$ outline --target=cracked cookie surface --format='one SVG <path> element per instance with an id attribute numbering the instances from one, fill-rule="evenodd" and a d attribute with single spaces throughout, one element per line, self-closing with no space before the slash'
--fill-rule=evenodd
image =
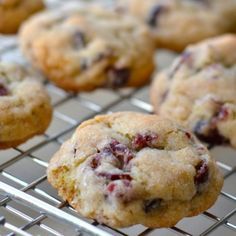
<path id="1" fill-rule="evenodd" d="M 121 0 L 121 5 L 131 13 L 140 18 L 148 24 L 153 33 L 157 46 L 179 51 L 183 50 L 188 44 L 192 44 L 204 39 L 229 32 L 235 32 L 236 16 L 236 0 L 228 0 L 224 1 L 220 0 L 198 0 L 200 1 L 187 0 Z"/>
<path id="2" fill-rule="evenodd" d="M 110 10 L 92 6 L 86 8 L 81 6 L 75 6 L 65 9 L 50 11 L 41 14 L 33 18 L 24 25 L 21 31 L 21 46 L 25 54 L 37 68 L 44 72 L 47 77 L 60 87 L 73 91 L 92 90 L 98 87 L 108 87 L 117 88 L 127 86 L 140 86 L 147 83 L 154 68 L 153 56 L 154 52 L 154 42 L 147 27 L 132 16 L 130 16 Z"/>
<path id="3" fill-rule="evenodd" d="M 226 35 L 204 41 L 198 44 L 191 46 L 177 58 L 171 66 L 157 75 L 152 85 L 151 92 L 151 100 L 155 111 L 159 114 L 173 119 L 181 124 L 188 127 L 195 132 L 200 139 L 211 144 L 218 144 L 230 142 L 233 147 L 236 147 L 236 57 L 234 52 L 236 49 L 236 36 L 232 35 Z"/>
<path id="4" fill-rule="evenodd" d="M 23 67 L 17 64 L 12 64 L 4 62 L 0 62 L 0 138 L 0 149 L 14 147 L 22 143 L 35 135 L 44 133 L 51 120 L 52 110 L 49 96 L 41 83 L 35 80 L 33 75 Z"/>
<path id="5" fill-rule="evenodd" d="M 1 17 L 0 24 L 0 33 L 5 33 L 7 34 L 16 33 L 18 29 L 22 22 L 28 18 L 31 15 L 43 9 L 44 5 L 42 0 L 1 0 L 0 3 L 0 13 Z"/>
<path id="6" fill-rule="evenodd" d="M 157 116 L 130 112 L 123 112 L 98 116 L 81 124 L 70 139 L 62 145 L 60 149 L 51 160 L 47 172 L 48 180 L 58 191 L 60 196 L 71 204 L 82 215 L 113 227 L 124 227 L 136 224 L 142 224 L 149 227 L 169 227 L 174 225 L 183 217 L 196 215 L 209 208 L 215 201 L 222 187 L 223 179 L 214 161 L 205 147 L 192 134 L 168 120 Z"/>

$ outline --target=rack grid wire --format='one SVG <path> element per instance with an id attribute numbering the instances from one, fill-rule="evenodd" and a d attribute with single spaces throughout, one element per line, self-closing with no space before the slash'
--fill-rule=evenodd
<path id="1" fill-rule="evenodd" d="M 51 157 L 65 140 L 69 138 L 75 129 L 81 122 L 98 114 L 126 110 L 152 113 L 152 107 L 149 102 L 149 86 L 137 89 L 124 89 L 115 91 L 100 89 L 93 92 L 76 94 L 67 93 L 46 81 L 45 85 L 51 97 L 54 110 L 53 120 L 45 134 L 34 138 L 16 148 L 0 152 L 0 235 L 20 235 L 24 236 L 35 235 L 82 235 L 121 236 L 150 236 L 197 235 L 206 235 L 227 236 L 236 235 L 236 151 L 229 147 L 215 147 L 210 150 L 224 176 L 225 182 L 222 191 L 215 205 L 207 211 L 198 216 L 184 219 L 175 226 L 169 229 L 152 229 L 139 225 L 123 229 L 114 229 L 91 220 L 86 219 L 78 214 L 65 202 L 58 196 L 55 190 L 51 188 L 47 181 L 45 172 Z M 28 65 L 18 48 L 16 36 L 0 36 L 0 60 L 12 61 L 26 65 Z M 163 68 L 169 64 L 176 55 L 172 52 L 164 50 L 159 50 L 156 59 L 159 69 Z M 47 2 L 49 7 L 54 7 L 63 1 L 52 0 Z"/>

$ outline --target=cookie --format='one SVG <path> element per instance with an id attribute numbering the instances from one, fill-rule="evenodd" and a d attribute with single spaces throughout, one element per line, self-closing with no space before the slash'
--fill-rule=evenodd
<path id="1" fill-rule="evenodd" d="M 174 50 L 181 51 L 188 45 L 207 38 L 223 34 L 227 32 L 235 32 L 236 18 L 236 0 L 228 0 L 224 1 L 220 0 L 200 0 L 200 1 L 184 0 L 123 0 L 120 5 L 124 7 L 130 12 L 147 23 L 152 31 L 155 38 L 157 47 L 162 47 Z"/>
<path id="2" fill-rule="evenodd" d="M 174 62 L 171 66 L 157 75 L 152 85 L 151 92 L 151 100 L 155 110 L 158 114 L 169 117 L 183 125 L 189 127 L 202 140 L 211 144 L 220 144 L 228 142 L 234 147 L 236 147 L 236 57 L 235 53 L 236 47 L 236 35 L 226 35 L 204 41 L 198 44 L 188 47 Z"/>
<path id="3" fill-rule="evenodd" d="M 0 13 L 1 17 L 0 24 L 0 33 L 10 34 L 15 33 L 16 33 L 18 29 L 22 22 L 28 18 L 31 15 L 43 9 L 44 7 L 43 1 L 41 0 L 1 0 L 0 3 Z"/>
<path id="4" fill-rule="evenodd" d="M 196 215 L 209 208 L 215 201 L 221 189 L 223 180 L 215 162 L 211 157 L 207 149 L 196 139 L 194 135 L 167 119 L 152 115 L 129 112 L 123 112 L 98 116 L 81 124 L 70 139 L 62 145 L 60 149 L 51 160 L 47 172 L 49 182 L 58 190 L 61 197 L 66 200 L 82 215 L 113 227 L 124 227 L 136 224 L 142 224 L 148 227 L 171 227 L 184 217 Z"/>
<path id="5" fill-rule="evenodd" d="M 52 110 L 49 97 L 41 83 L 32 78 L 32 77 L 25 68 L 17 64 L 11 64 L 3 62 L 0 62 L 0 123 L 1 127 L 0 138 L 0 149 L 3 149 L 17 146 L 35 135 L 43 133 L 49 125 L 52 114 Z"/>
<path id="6" fill-rule="evenodd" d="M 127 86 L 140 86 L 147 82 L 154 68 L 153 56 L 154 50 L 154 45 L 153 40 L 147 27 L 131 16 L 121 14 L 113 11 L 91 6 L 86 8 L 73 6 L 73 9 L 70 8 L 46 12 L 34 17 L 22 27 L 20 40 L 22 49 L 25 54 L 37 68 L 44 72 L 48 79 L 52 80 L 55 84 L 64 89 L 73 91 L 92 90 L 98 87 L 108 87 L 117 88 Z"/>

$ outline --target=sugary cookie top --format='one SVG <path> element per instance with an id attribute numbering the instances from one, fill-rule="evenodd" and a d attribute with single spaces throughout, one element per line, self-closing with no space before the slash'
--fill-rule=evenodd
<path id="1" fill-rule="evenodd" d="M 83 123 L 77 130 L 69 142 L 65 143 L 56 161 L 51 161 L 49 171 L 58 170 L 63 167 L 70 169 L 67 178 L 76 179 L 76 185 L 81 193 L 87 191 L 86 188 L 92 188 L 99 198 L 100 195 L 105 196 L 112 201 L 124 204 L 130 202 L 142 199 L 147 200 L 143 202 L 143 208 L 146 213 L 158 207 L 161 201 L 180 200 L 190 200 L 198 193 L 204 190 L 207 186 L 213 172 L 213 163 L 206 148 L 196 140 L 192 134 L 177 126 L 167 119 L 163 119 L 153 115 L 145 115 L 129 112 L 100 116 Z M 76 201 L 77 196 L 74 196 Z"/>
<path id="2" fill-rule="evenodd" d="M 174 62 L 169 68 L 157 75 L 156 79 L 152 87 L 151 96 L 156 112 L 167 116 L 171 115 L 172 118 L 183 124 L 188 126 L 200 135 L 209 136 L 212 138 L 217 137 L 216 133 L 217 126 L 234 120 L 236 109 L 236 55 L 234 52 L 236 49 L 236 37 L 232 35 L 227 35 L 218 38 L 206 40 L 201 43 L 188 47 Z M 228 138 L 234 134 L 223 134 Z M 225 131 L 230 129 L 225 127 Z"/>
<path id="3" fill-rule="evenodd" d="M 50 102 L 50 98 L 40 80 L 42 78 L 33 71 L 25 67 L 18 64 L 0 61 L 0 122 L 1 126 L 0 139 L 0 149 L 4 148 L 14 147 L 22 143 L 31 137 L 35 135 L 43 133 L 48 126 L 50 122 L 52 114 L 52 108 Z"/>
<path id="4" fill-rule="evenodd" d="M 26 53 L 38 67 L 49 73 L 51 78 L 58 78 L 58 83 L 63 81 L 65 77 L 69 78 L 66 82 L 69 88 L 70 83 L 80 85 L 87 84 L 117 87 L 121 86 L 134 79 L 132 75 L 132 71 L 145 68 L 147 61 L 152 65 L 152 57 L 154 49 L 153 42 L 148 29 L 133 17 L 112 11 L 108 11 L 101 8 L 91 6 L 90 8 L 78 7 L 47 12 L 33 18 L 30 22 L 26 23 L 22 30 L 22 44 L 24 45 Z M 57 57 L 62 58 L 59 63 Z"/>
<path id="5" fill-rule="evenodd" d="M 182 217 L 195 215 L 210 207 L 218 195 L 222 185 L 223 179 L 214 161 L 206 148 L 196 139 L 194 135 L 170 120 L 153 115 L 130 112 L 121 112 L 106 115 L 98 116 L 93 119 L 83 122 L 77 129 L 69 141 L 64 143 L 60 149 L 51 159 L 47 172 L 48 180 L 58 191 L 60 196 L 67 201 L 84 216 L 94 219 L 101 223 L 105 223 L 113 227 L 124 227 L 140 223 L 149 227 L 169 227 L 175 225 Z"/>
<path id="6" fill-rule="evenodd" d="M 27 81 L 31 81 L 31 80 L 35 81 L 32 74 L 28 71 L 22 66 L 16 64 L 12 64 L 4 62 L 0 62 L 0 95 L 1 97 L 6 96 L 13 96 L 17 94 L 18 92 L 22 93 L 22 89 L 21 85 Z"/>
<path id="7" fill-rule="evenodd" d="M 184 50 L 187 45 L 201 41 L 201 40 L 223 34 L 229 32 L 235 32 L 236 16 L 235 14 L 236 10 L 236 0 L 227 0 L 223 1 L 219 0 L 201 0 L 197 1 L 191 0 L 149 0 L 145 1 L 139 0 L 121 0 L 120 7 L 141 19 L 150 27 L 156 41 L 157 47 L 171 48 L 169 49 L 180 51 Z"/>
<path id="8" fill-rule="evenodd" d="M 158 18 L 164 16 L 166 19 L 167 17 L 174 18 L 181 15 L 178 14 L 180 13 L 184 15 L 180 19 L 180 20 L 184 19 L 183 17 L 194 17 L 198 16 L 199 20 L 203 17 L 207 17 L 206 13 L 209 13 L 208 17 L 209 21 L 220 18 L 217 14 L 225 14 L 230 17 L 230 15 L 234 12 L 236 5 L 235 0 L 227 0 L 223 2 L 220 0 L 200 0 L 196 1 L 192 0 L 149 0 L 145 1 L 139 0 L 120 0 L 120 6 L 126 6 L 132 13 L 137 14 L 144 17 L 147 23 L 152 27 L 158 26 Z M 173 14 L 173 16 L 170 15 Z"/>

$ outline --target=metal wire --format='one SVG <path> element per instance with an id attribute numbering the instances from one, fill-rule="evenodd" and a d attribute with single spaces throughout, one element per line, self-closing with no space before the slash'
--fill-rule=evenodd
<path id="1" fill-rule="evenodd" d="M 52 124 L 47 132 L 39 138 L 29 142 L 14 149 L 0 153 L 0 235 L 55 235 L 59 236 L 64 235 L 132 235 L 136 236 L 155 235 L 200 235 L 202 236 L 211 234 L 220 235 L 228 229 L 234 236 L 236 233 L 236 194 L 235 190 L 236 170 L 235 151 L 231 149 L 226 151 L 231 157 L 226 156 L 217 159 L 217 163 L 224 173 L 225 184 L 220 196 L 221 202 L 215 203 L 215 208 L 223 210 L 215 213 L 213 209 L 203 213 L 198 217 L 193 218 L 190 222 L 182 221 L 174 227 L 162 230 L 146 228 L 141 226 L 136 226 L 126 229 L 113 229 L 107 226 L 98 224 L 97 222 L 85 219 L 79 215 L 69 206 L 56 195 L 47 183 L 45 173 L 48 161 L 52 154 L 82 121 L 90 118 L 97 114 L 120 110 L 132 110 L 150 113 L 152 108 L 148 101 L 148 87 L 141 88 L 136 90 L 130 89 L 114 91 L 98 90 L 90 94 L 84 93 L 78 95 L 64 92 L 48 82 L 46 86 L 52 98 L 54 109 L 54 118 Z M 25 63 L 18 53 L 16 37 L 0 37 L 0 58 L 4 60 L 12 60 L 21 63 Z M 195 224 L 199 219 L 204 222 L 203 226 L 196 229 Z M 77 112 L 70 112 L 75 109 L 69 109 L 72 103 L 76 105 Z M 48 1 L 53 6 L 60 1 Z M 216 233 L 218 229 L 221 229 L 220 233 Z"/>

